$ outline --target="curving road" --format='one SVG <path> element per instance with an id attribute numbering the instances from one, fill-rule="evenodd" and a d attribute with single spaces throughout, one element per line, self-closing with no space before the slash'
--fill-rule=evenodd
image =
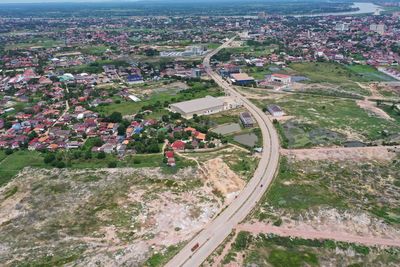
<path id="1" fill-rule="evenodd" d="M 225 209 L 187 244 L 166 266 L 171 267 L 185 266 L 192 267 L 201 265 L 204 260 L 218 247 L 231 232 L 233 228 L 247 216 L 256 205 L 263 195 L 271 183 L 277 170 L 279 162 L 279 139 L 271 121 L 260 109 L 239 93 L 228 83 L 212 70 L 210 66 L 210 59 L 222 49 L 226 47 L 236 38 L 234 37 L 207 55 L 203 62 L 205 68 L 208 74 L 227 94 L 240 99 L 256 120 L 261 130 L 263 138 L 263 150 L 259 165 L 255 172 L 253 177 L 234 201 Z M 197 243 L 199 246 L 193 253 L 191 250 Z"/>

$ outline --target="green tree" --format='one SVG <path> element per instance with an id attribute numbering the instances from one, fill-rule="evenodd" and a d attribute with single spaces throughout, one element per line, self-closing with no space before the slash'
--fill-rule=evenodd
<path id="1" fill-rule="evenodd" d="M 114 123 L 117 123 L 122 121 L 122 114 L 119 112 L 114 112 L 109 116 L 108 116 L 107 120 Z"/>

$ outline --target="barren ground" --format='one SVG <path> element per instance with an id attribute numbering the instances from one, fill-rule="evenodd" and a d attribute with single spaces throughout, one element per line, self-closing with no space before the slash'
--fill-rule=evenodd
<path id="1" fill-rule="evenodd" d="M 203 184 L 195 169 L 190 168 L 182 170 L 174 175 L 164 175 L 158 169 L 105 169 L 93 171 L 42 170 L 26 169 L 6 186 L 0 189 L 0 214 L 1 222 L 0 231 L 2 238 L 0 242 L 0 261 L 8 265 L 28 263 L 35 264 L 60 265 L 72 262 L 80 266 L 119 266 L 123 265 L 140 266 L 155 251 L 162 253 L 170 246 L 184 242 L 203 227 L 221 209 L 215 196 L 205 191 L 202 186 Z"/>

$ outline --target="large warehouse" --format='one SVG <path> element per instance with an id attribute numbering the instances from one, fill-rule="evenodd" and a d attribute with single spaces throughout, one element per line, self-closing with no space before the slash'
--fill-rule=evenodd
<path id="1" fill-rule="evenodd" d="M 225 103 L 223 99 L 217 98 L 210 96 L 205 96 L 207 97 L 187 101 L 176 103 L 170 105 L 170 110 L 173 112 L 180 113 L 184 118 L 188 119 L 192 118 L 194 114 L 201 115 L 208 115 L 220 112 L 225 109 Z"/>

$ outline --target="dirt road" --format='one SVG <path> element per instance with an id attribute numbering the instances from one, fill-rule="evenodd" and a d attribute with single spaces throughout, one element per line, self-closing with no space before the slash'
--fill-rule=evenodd
<path id="1" fill-rule="evenodd" d="M 396 239 L 392 239 L 372 236 L 363 236 L 351 235 L 348 233 L 346 233 L 327 231 L 305 230 L 299 229 L 279 227 L 268 225 L 261 223 L 257 223 L 255 224 L 242 224 L 237 226 L 235 230 L 241 231 L 245 231 L 257 234 L 262 233 L 268 234 L 269 233 L 287 237 L 297 237 L 307 239 L 320 239 L 333 240 L 352 243 L 356 243 L 365 245 L 370 246 L 378 245 L 383 246 L 389 246 L 400 247 L 400 240 Z"/>
<path id="2" fill-rule="evenodd" d="M 396 149 L 400 150 L 400 146 L 375 146 L 371 147 L 343 147 L 323 148 L 301 149 L 281 149 L 281 154 L 285 156 L 292 157 L 297 160 L 357 160 L 372 160 L 385 161 L 393 159 L 397 155 L 393 151 Z"/>

